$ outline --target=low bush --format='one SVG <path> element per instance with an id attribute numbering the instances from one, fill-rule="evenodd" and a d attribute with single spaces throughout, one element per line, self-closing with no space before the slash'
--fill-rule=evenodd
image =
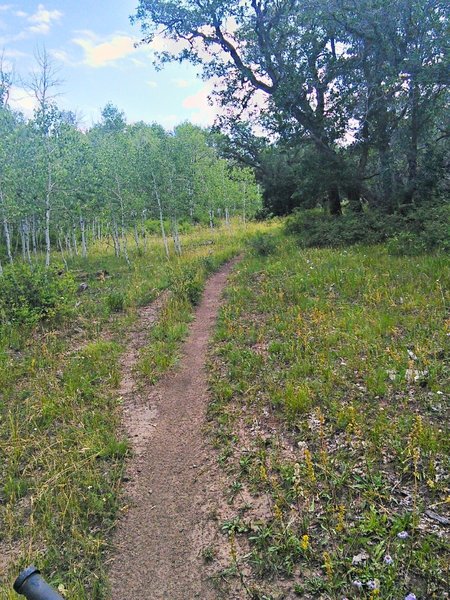
<path id="1" fill-rule="evenodd" d="M 250 239 L 249 244 L 255 254 L 259 256 L 267 256 L 271 254 L 275 251 L 277 245 L 275 239 L 272 235 L 268 234 L 259 233 Z"/>
<path id="2" fill-rule="evenodd" d="M 66 272 L 59 266 L 53 266 L 47 269 L 42 265 L 17 264 L 5 268 L 3 274 L 0 278 L 0 325 L 16 324 L 33 325 L 40 321 L 53 318 L 60 315 L 68 313 L 74 304 L 76 285 L 72 275 Z"/>
<path id="3" fill-rule="evenodd" d="M 200 270 L 194 266 L 189 268 L 185 267 L 182 271 L 180 270 L 173 275 L 170 287 L 177 298 L 182 299 L 186 299 L 194 306 L 200 302 L 202 296 L 204 285 L 204 279 L 201 270 Z"/>
<path id="4" fill-rule="evenodd" d="M 106 298 L 106 303 L 108 307 L 111 312 L 120 312 L 124 310 L 126 303 L 126 299 L 124 293 L 118 291 L 115 292 L 111 292 Z"/>
<path id="5" fill-rule="evenodd" d="M 388 252 L 397 255 L 415 255 L 429 251 L 450 251 L 450 206 L 446 205 L 419 207 L 404 214 L 388 214 L 381 211 L 369 210 L 359 213 L 349 212 L 338 218 L 327 215 L 320 210 L 315 209 L 294 212 L 286 221 L 286 231 L 297 236 L 300 245 L 304 247 L 341 247 L 361 243 L 368 244 L 381 243 L 389 240 Z"/>

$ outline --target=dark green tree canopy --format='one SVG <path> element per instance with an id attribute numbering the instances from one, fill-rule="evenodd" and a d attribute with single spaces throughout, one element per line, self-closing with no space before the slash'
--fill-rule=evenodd
<path id="1" fill-rule="evenodd" d="M 317 169 L 327 181 L 331 213 L 340 214 L 342 194 L 357 208 L 364 201 L 375 201 L 389 211 L 401 204 L 411 203 L 416 196 L 421 176 L 424 143 L 448 138 L 448 133 L 439 118 L 445 105 L 449 70 L 448 35 L 448 4 L 439 0 L 280 0 L 276 2 L 268 0 L 185 0 L 181 2 L 162 0 L 141 0 L 133 20 L 141 24 L 144 44 L 161 35 L 167 40 L 167 50 L 158 54 L 158 63 L 186 60 L 202 66 L 204 78 L 219 78 L 222 83 L 214 94 L 225 110 L 219 120 L 222 129 L 230 131 L 245 115 L 277 139 L 288 140 L 297 155 L 299 146 L 309 145 L 318 160 Z M 259 108 L 251 104 L 257 97 Z"/>

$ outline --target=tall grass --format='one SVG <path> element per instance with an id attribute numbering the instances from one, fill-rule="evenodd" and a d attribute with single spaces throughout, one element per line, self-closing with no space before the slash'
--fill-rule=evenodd
<path id="1" fill-rule="evenodd" d="M 211 425 L 232 490 L 232 507 L 223 510 L 228 523 L 231 511 L 241 522 L 241 531 L 227 538 L 234 549 L 224 575 L 236 574 L 235 587 L 255 598 L 277 598 L 288 593 L 307 598 L 367 598 L 402 599 L 410 592 L 421 598 L 444 598 L 449 579 L 444 527 L 435 517 L 449 517 L 448 350 L 449 332 L 449 261 L 447 256 L 391 257 L 384 246 L 356 247 L 349 250 L 301 250 L 288 238 L 282 237 L 275 252 L 247 259 L 228 286 L 227 303 L 221 313 L 211 364 L 214 398 L 210 408 Z M 261 497 L 267 499 L 271 513 L 260 514 Z"/>
<path id="2" fill-rule="evenodd" d="M 246 230 L 235 227 L 218 230 L 198 229 L 182 238 L 184 256 L 165 259 L 159 239 L 150 239 L 147 251 L 130 251 L 131 266 L 111 255 L 111 249 L 101 244 L 92 249 L 88 260 L 72 259 L 67 266 L 75 279 L 88 285 L 87 290 L 79 294 L 63 320 L 48 320 L 31 327 L 12 323 L 3 330 L 0 346 L 0 570 L 0 599 L 16 598 L 10 587 L 20 568 L 34 561 L 54 585 L 60 585 L 65 597 L 74 600 L 100 600 L 108 597 L 104 563 L 110 532 L 121 509 L 120 490 L 125 458 L 129 453 L 128 442 L 119 431 L 121 398 L 116 394 L 120 378 L 119 359 L 126 346 L 127 331 L 136 318 L 138 307 L 149 303 L 165 289 L 172 291 L 161 320 L 149 334 L 148 346 L 143 350 L 141 374 L 153 382 L 176 361 L 179 345 L 208 274 L 241 250 L 254 228 L 250 224 Z"/>

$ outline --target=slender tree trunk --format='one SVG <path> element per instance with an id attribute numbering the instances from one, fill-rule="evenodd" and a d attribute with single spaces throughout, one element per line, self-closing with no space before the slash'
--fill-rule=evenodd
<path id="1" fill-rule="evenodd" d="M 170 255 L 168 243 L 164 225 L 163 211 L 158 189 L 155 177 L 153 171 L 152 174 L 153 182 L 154 186 L 154 190 L 157 201 L 161 231 L 164 246 L 165 250 L 166 256 L 169 260 Z"/>
<path id="2" fill-rule="evenodd" d="M 418 152 L 419 128 L 419 92 L 418 87 L 414 80 L 410 84 L 409 98 L 410 100 L 410 138 L 407 156 L 408 164 L 408 180 L 406 190 L 404 196 L 404 204 L 409 205 L 413 202 L 417 184 Z"/>
<path id="3" fill-rule="evenodd" d="M 225 210 L 225 221 L 227 226 L 230 226 L 229 211 L 228 207 L 226 207 Z"/>
<path id="4" fill-rule="evenodd" d="M 178 228 L 176 219 L 174 219 L 172 223 L 172 234 L 174 245 L 175 251 L 178 256 L 181 256 L 182 252 L 181 245 L 179 237 Z"/>
<path id="5" fill-rule="evenodd" d="M 4 199 L 2 190 L 0 188 L 0 201 L 2 209 L 2 218 L 4 234 L 6 246 L 7 255 L 8 259 L 11 264 L 13 263 L 13 258 L 11 246 L 11 238 L 10 229 L 6 215 L 4 207 Z"/>
<path id="6" fill-rule="evenodd" d="M 61 237 L 61 233 L 59 230 L 58 234 L 57 239 L 58 246 L 61 254 L 62 259 L 66 269 L 68 268 L 67 262 L 65 256 L 63 249 Z"/>
<path id="7" fill-rule="evenodd" d="M 72 225 L 72 243 L 74 250 L 75 255 L 77 256 L 79 255 L 78 250 L 77 238 L 76 233 L 76 225 L 74 222 Z"/>
<path id="8" fill-rule="evenodd" d="M 330 214 L 333 216 L 340 216 L 342 213 L 341 201 L 338 187 L 334 184 L 335 185 L 331 185 L 328 191 L 328 201 Z"/>
<path id="9" fill-rule="evenodd" d="M 30 242 L 30 225 L 27 217 L 24 222 L 25 232 L 24 230 L 25 238 L 25 247 L 27 259 L 30 265 L 31 263 Z"/>
<path id="10" fill-rule="evenodd" d="M 133 229 L 135 244 L 137 249 L 139 250 L 140 246 L 139 239 L 139 235 L 138 230 L 137 223 L 135 220 L 134 224 Z"/>
<path id="11" fill-rule="evenodd" d="M 36 257 L 37 253 L 37 232 L 36 219 L 34 214 L 33 213 L 32 219 L 32 223 L 31 227 L 32 239 L 33 253 Z"/>
<path id="12" fill-rule="evenodd" d="M 119 237 L 117 223 L 115 219 L 113 219 L 112 228 L 112 234 L 115 252 L 115 257 L 120 257 L 121 251 L 121 249 Z"/>
<path id="13" fill-rule="evenodd" d="M 65 242 L 67 251 L 70 257 L 73 258 L 73 253 L 72 246 L 70 240 L 70 234 L 68 233 L 66 233 L 65 238 Z"/>
<path id="14" fill-rule="evenodd" d="M 20 238 L 20 234 L 17 234 L 15 237 L 14 255 L 17 255 L 18 251 L 19 244 Z M 11 238 L 14 239 L 15 230 L 13 224 L 10 224 L 10 230 Z"/>
<path id="15" fill-rule="evenodd" d="M 50 228 L 51 208 L 51 197 L 53 190 L 53 186 L 52 167 L 50 159 L 50 152 L 47 147 L 48 156 L 47 173 L 47 187 L 45 199 L 45 241 L 46 253 L 45 264 L 47 268 L 50 266 L 51 252 Z"/>
<path id="16" fill-rule="evenodd" d="M 19 227 L 21 243 L 22 254 L 22 258 L 25 263 L 26 259 L 25 239 L 24 221 L 22 220 Z"/>
<path id="17" fill-rule="evenodd" d="M 79 220 L 80 224 L 81 238 L 82 252 L 82 256 L 83 258 L 87 258 L 87 249 L 86 234 L 85 223 L 84 219 L 82 215 L 80 215 L 80 219 Z"/>
<path id="18" fill-rule="evenodd" d="M 121 231 L 122 245 L 124 257 L 126 261 L 128 266 L 130 265 L 130 261 L 129 259 L 127 243 L 125 227 L 124 216 L 124 210 L 122 198 L 120 196 L 121 216 Z"/>
<path id="19" fill-rule="evenodd" d="M 8 259 L 11 264 L 13 263 L 13 257 L 12 253 L 11 244 L 10 230 L 8 222 L 5 216 L 3 216 L 3 226 L 5 239 L 7 254 Z"/>
<path id="20" fill-rule="evenodd" d="M 145 211 L 143 211 L 142 216 L 142 220 L 141 224 L 143 243 L 144 247 L 144 251 L 147 251 L 148 244 L 147 243 L 147 233 L 145 223 Z"/>

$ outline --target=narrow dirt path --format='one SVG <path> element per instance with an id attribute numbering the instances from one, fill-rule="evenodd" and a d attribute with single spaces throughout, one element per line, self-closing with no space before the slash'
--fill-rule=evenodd
<path id="1" fill-rule="evenodd" d="M 216 596 L 204 573 L 201 555 L 202 523 L 205 518 L 204 508 L 215 486 L 213 475 L 215 469 L 212 450 L 205 439 L 202 429 L 204 425 L 208 394 L 206 375 L 204 367 L 208 344 L 215 323 L 223 289 L 236 258 L 220 269 L 207 283 L 202 302 L 198 308 L 187 340 L 184 345 L 182 359 L 176 372 L 169 373 L 155 386 L 131 400 L 132 382 L 124 406 L 125 425 L 129 435 L 134 442 L 135 457 L 128 467 L 126 491 L 131 498 L 131 506 L 117 527 L 114 542 L 115 552 L 110 568 L 111 600 L 150 599 L 191 600 L 195 598 L 212 599 Z"/>

